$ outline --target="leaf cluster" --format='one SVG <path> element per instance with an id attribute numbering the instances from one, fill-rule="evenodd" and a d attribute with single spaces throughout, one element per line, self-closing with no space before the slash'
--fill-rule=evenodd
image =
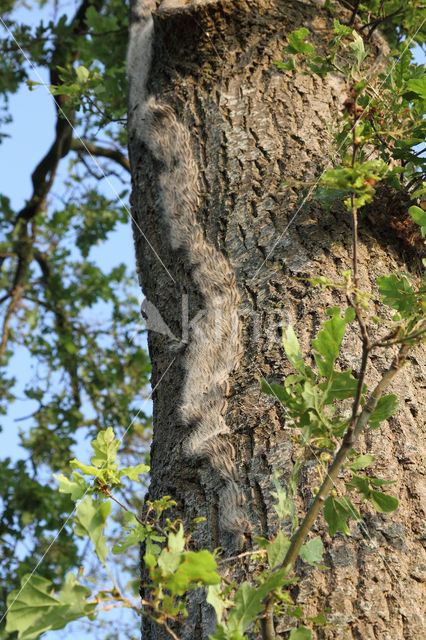
<path id="1" fill-rule="evenodd" d="M 286 409 L 288 417 L 287 425 L 298 430 L 297 442 L 304 448 L 303 460 L 315 459 L 318 465 L 320 476 L 326 472 L 330 458 L 337 449 L 353 418 L 351 407 L 358 395 L 359 381 L 350 368 L 341 372 L 338 361 L 343 340 L 348 324 L 354 321 L 355 313 L 350 306 L 342 316 L 341 309 L 337 307 L 327 310 L 328 319 L 324 322 L 317 336 L 312 342 L 312 353 L 316 366 L 316 371 L 310 366 L 305 365 L 297 338 L 291 324 L 284 329 L 283 344 L 287 357 L 297 373 L 287 375 L 283 386 L 262 380 L 262 391 L 274 396 Z M 352 475 L 352 479 L 345 484 L 348 490 L 355 489 L 361 493 L 363 498 L 369 500 L 376 511 L 387 512 L 394 510 L 399 503 L 396 499 L 369 488 L 371 482 L 376 487 L 389 483 L 373 478 L 362 478 L 353 472 L 369 465 L 376 459 L 372 456 L 359 456 L 353 451 L 350 460 L 345 466 L 347 474 Z M 325 503 L 324 516 L 328 524 L 330 535 L 334 535 L 338 529 L 349 535 L 348 518 L 359 520 L 360 516 L 346 494 L 343 498 L 328 497 Z M 376 428 L 398 409 L 397 396 L 391 394 L 381 398 L 369 416 L 368 422 L 370 429 Z M 363 382 L 359 401 L 361 406 L 366 404 L 368 388 Z"/>
<path id="2" fill-rule="evenodd" d="M 426 176 L 424 149 L 417 150 L 415 145 L 423 145 L 426 137 L 425 111 L 426 99 L 426 83 L 423 65 L 414 63 L 412 49 L 415 42 L 424 41 L 426 30 L 421 28 L 422 23 L 404 23 L 404 28 L 412 28 L 408 39 L 395 44 L 386 67 L 372 73 L 370 67 L 369 37 L 334 19 L 334 37 L 330 40 L 326 55 L 320 55 L 307 40 L 309 32 L 305 27 L 289 34 L 289 43 L 284 49 L 285 61 L 274 61 L 278 68 L 324 77 L 328 74 L 338 74 L 347 80 L 348 92 L 342 116 L 338 119 L 332 132 L 334 137 L 334 166 L 325 170 L 316 188 L 316 197 L 330 205 L 337 199 L 344 199 L 349 211 L 351 207 L 351 195 L 355 195 L 355 205 L 357 209 L 372 201 L 377 183 L 384 180 L 397 189 L 409 189 L 413 184 L 418 186 L 412 194 L 413 198 L 419 198 L 424 191 L 421 185 Z M 414 0 L 408 3 L 407 11 L 424 13 L 424 9 Z M 391 9 L 390 3 L 380 3 L 383 10 Z M 353 153 L 353 144 L 356 148 L 356 162 Z M 370 160 L 373 148 L 376 158 Z M 301 70 L 301 65 L 305 66 L 306 70 Z"/>

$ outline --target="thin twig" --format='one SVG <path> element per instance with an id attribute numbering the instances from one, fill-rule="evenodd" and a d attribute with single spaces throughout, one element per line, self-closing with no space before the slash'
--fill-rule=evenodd
<path id="1" fill-rule="evenodd" d="M 354 23 L 358 10 L 360 2 L 360 0 L 356 0 L 354 5 L 351 17 L 348 23 L 347 22 L 348 26 L 352 26 Z"/>
<path id="2" fill-rule="evenodd" d="M 2 331 L 2 336 L 0 348 L 0 362 L 2 361 L 7 347 L 8 338 L 9 334 L 9 327 L 12 314 L 20 299 L 21 299 L 22 287 L 18 286 L 14 289 L 11 302 L 9 304 L 5 314 Z"/>
<path id="3" fill-rule="evenodd" d="M 139 524 L 143 525 L 145 524 L 141 518 L 137 515 L 123 503 L 113 495 L 107 486 L 101 485 L 97 485 L 97 489 L 105 495 L 114 501 L 127 512 L 132 513 Z"/>
<path id="4" fill-rule="evenodd" d="M 180 640 L 179 638 L 172 630 L 165 621 L 161 622 L 160 623 L 170 635 L 174 640 Z"/>
<path id="5" fill-rule="evenodd" d="M 91 156 L 96 156 L 105 157 L 117 163 L 130 173 L 130 164 L 127 156 L 120 151 L 119 150 L 101 146 L 82 139 L 72 139 L 70 149 L 80 154 L 88 154 Z"/>
<path id="6" fill-rule="evenodd" d="M 261 632 L 262 636 L 262 640 L 275 640 L 275 632 L 273 616 L 274 608 L 274 600 L 272 594 L 269 594 L 264 611 L 260 620 Z"/>
<path id="7" fill-rule="evenodd" d="M 397 15 L 405 13 L 409 9 L 401 6 L 390 14 L 377 18 L 377 19 L 363 25 L 359 29 L 359 31 L 363 31 L 368 27 L 370 27 L 366 37 L 367 41 L 371 37 L 374 31 L 379 25 L 384 23 L 388 19 Z"/>
<path id="8" fill-rule="evenodd" d="M 319 490 L 301 525 L 294 536 L 286 555 L 281 565 L 285 570 L 285 574 L 289 573 L 295 562 L 302 546 L 329 494 L 347 457 L 355 442 L 365 428 L 372 413 L 387 387 L 404 364 L 406 357 L 411 345 L 403 344 L 387 370 L 371 394 L 366 404 L 358 416 L 358 412 L 362 395 L 362 390 L 368 362 L 368 357 L 372 347 L 356 294 L 348 297 L 350 304 L 354 308 L 360 329 L 363 346 L 361 367 L 358 382 L 357 389 L 352 407 L 352 416 L 340 447 L 337 451 Z M 353 270 L 354 290 L 358 290 L 357 212 L 354 192 L 351 196 L 351 207 L 353 230 L 352 244 L 353 248 Z M 354 105 L 354 120 L 352 132 L 353 138 L 352 167 L 354 167 L 357 153 L 356 126 L 357 119 L 356 100 L 355 96 Z"/>
<path id="9" fill-rule="evenodd" d="M 218 565 L 222 565 L 227 563 L 231 561 L 240 559 L 244 557 L 255 555 L 264 555 L 266 554 L 266 550 L 257 550 L 255 551 L 247 551 L 240 554 L 219 560 L 217 562 Z"/>
<path id="10" fill-rule="evenodd" d="M 354 191 L 351 195 L 352 232 L 352 250 L 353 278 L 355 289 L 358 289 L 358 247 L 357 243 L 358 239 L 358 222 L 357 211 Z M 352 129 L 352 156 L 351 167 L 354 168 L 356 161 L 358 146 L 356 138 L 356 126 L 358 118 L 357 115 L 357 97 L 355 96 L 353 105 L 354 113 L 354 119 Z"/>
<path id="11" fill-rule="evenodd" d="M 386 347 L 393 346 L 396 344 L 404 344 L 412 342 L 426 333 L 426 326 L 408 335 L 391 341 L 385 342 L 380 342 L 374 343 L 373 347 Z M 422 324 L 426 325 L 426 321 Z"/>
<path id="12" fill-rule="evenodd" d="M 350 423 L 348 427 L 349 432 L 353 430 L 356 420 L 361 400 L 363 387 L 364 383 L 370 350 L 365 344 L 363 344 L 361 365 L 356 392 L 352 407 L 352 413 Z"/>

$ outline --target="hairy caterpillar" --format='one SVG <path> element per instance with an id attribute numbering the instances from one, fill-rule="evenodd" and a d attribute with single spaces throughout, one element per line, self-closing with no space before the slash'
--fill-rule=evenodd
<path id="1" fill-rule="evenodd" d="M 240 361 L 241 351 L 239 332 L 239 304 L 240 298 L 233 271 L 225 256 L 206 240 L 203 230 L 197 220 L 197 212 L 200 206 L 198 167 L 193 157 L 188 129 L 177 119 L 171 106 L 159 103 L 147 93 L 147 82 L 151 61 L 153 22 L 151 14 L 156 4 L 155 0 L 139 0 L 135 7 L 137 21 L 131 28 L 128 58 L 128 70 L 130 82 L 130 104 L 134 111 L 130 115 L 130 135 L 142 137 L 142 142 L 163 167 L 159 177 L 161 212 L 168 228 L 170 243 L 173 249 L 183 249 L 195 284 L 205 300 L 203 312 L 195 323 L 185 356 L 185 376 L 180 407 L 181 420 L 195 429 L 185 443 L 185 452 L 189 456 L 207 459 L 224 481 L 220 494 L 220 518 L 223 529 L 240 535 L 249 527 L 243 510 L 244 498 L 239 485 L 232 445 L 227 437 L 230 431 L 223 417 L 227 380 Z"/>

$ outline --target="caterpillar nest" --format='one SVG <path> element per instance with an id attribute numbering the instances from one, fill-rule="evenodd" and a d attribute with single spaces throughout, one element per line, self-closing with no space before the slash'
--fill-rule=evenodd
<path id="1" fill-rule="evenodd" d="M 142 0 L 135 7 L 138 20 L 131 28 L 128 58 L 128 69 L 130 81 L 130 104 L 137 107 L 131 115 L 131 134 L 141 136 L 143 143 L 162 167 L 159 179 L 161 214 L 168 229 L 171 248 L 183 250 L 195 284 L 203 297 L 204 308 L 193 328 L 185 356 L 185 377 L 179 410 L 182 421 L 194 428 L 184 445 L 186 455 L 193 458 L 205 458 L 224 481 L 219 494 L 221 528 L 241 537 L 241 533 L 249 528 L 244 511 L 244 497 L 240 488 L 232 444 L 226 436 L 231 432 L 223 417 L 226 406 L 225 398 L 228 378 L 239 363 L 241 356 L 239 309 L 240 298 L 233 271 L 223 254 L 207 241 L 203 230 L 197 221 L 197 213 L 200 205 L 198 168 L 192 153 L 189 133 L 170 106 L 158 103 L 153 97 L 148 95 L 146 88 L 152 53 L 153 22 L 151 14 L 157 4 L 151 0 Z"/>

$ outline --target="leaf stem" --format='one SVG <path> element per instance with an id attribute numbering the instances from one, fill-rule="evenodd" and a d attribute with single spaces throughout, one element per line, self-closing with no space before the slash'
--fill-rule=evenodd
<path id="1" fill-rule="evenodd" d="M 283 562 L 279 568 L 285 568 L 285 576 L 290 572 L 298 556 L 299 552 L 319 513 L 323 506 L 324 502 L 335 482 L 342 466 L 353 445 L 365 427 L 371 414 L 385 390 L 395 376 L 404 364 L 410 345 L 402 345 L 387 371 L 383 375 L 357 419 L 351 430 L 348 426 L 341 446 L 337 452 L 329 468 L 327 475 L 320 488 L 300 527 L 294 536 Z"/>
<path id="2" fill-rule="evenodd" d="M 264 612 L 260 620 L 261 632 L 262 636 L 262 640 L 275 640 L 275 631 L 273 618 L 274 606 L 274 600 L 272 594 L 269 594 L 268 598 L 267 598 L 265 607 Z"/>
<path id="3" fill-rule="evenodd" d="M 405 336 L 400 337 L 394 340 L 387 341 L 383 342 L 378 341 L 378 342 L 372 344 L 372 348 L 377 347 L 387 347 L 392 346 L 396 344 L 407 343 L 420 337 L 424 335 L 426 331 L 426 320 L 424 320 L 420 326 L 420 328 Z"/>
<path id="4" fill-rule="evenodd" d="M 353 253 L 352 257 L 353 269 L 353 278 L 355 289 L 358 289 L 358 221 L 355 194 L 353 191 L 350 196 L 351 202 L 352 226 L 352 249 Z M 352 138 L 352 155 L 351 166 L 353 170 L 355 165 L 358 147 L 356 136 L 357 110 L 357 97 L 355 94 L 353 105 L 354 115 L 353 115 Z"/>
<path id="5" fill-rule="evenodd" d="M 138 523 L 142 525 L 146 525 L 145 524 L 141 518 L 137 515 L 123 503 L 112 494 L 108 487 L 101 485 L 97 487 L 100 492 L 101 492 L 115 502 L 126 511 L 133 514 Z"/>

